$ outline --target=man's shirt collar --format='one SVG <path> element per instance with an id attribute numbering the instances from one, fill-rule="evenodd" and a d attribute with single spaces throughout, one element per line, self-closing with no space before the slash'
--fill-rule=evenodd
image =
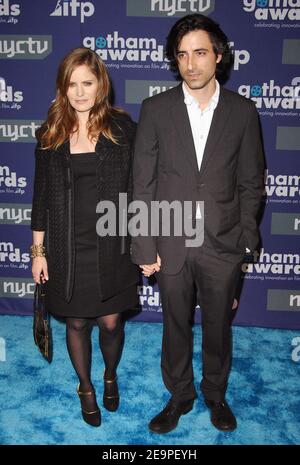
<path id="1" fill-rule="evenodd" d="M 220 92 L 220 86 L 217 80 L 215 80 L 216 84 L 216 89 L 207 106 L 205 110 L 203 111 L 210 110 L 214 110 L 217 106 L 219 100 Z M 183 80 L 182 85 L 182 87 L 184 95 L 184 103 L 187 105 L 195 105 L 199 107 L 198 101 L 188 92 L 187 87 L 187 86 Z"/>

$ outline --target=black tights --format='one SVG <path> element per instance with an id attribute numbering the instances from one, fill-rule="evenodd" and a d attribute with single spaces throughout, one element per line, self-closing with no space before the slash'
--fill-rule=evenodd
<path id="1" fill-rule="evenodd" d="M 80 381 L 80 388 L 83 392 L 92 389 L 91 374 L 91 334 L 93 319 L 66 318 L 66 333 L 67 347 L 71 361 Z M 116 371 L 120 358 L 123 346 L 124 338 L 124 325 L 119 314 L 112 314 L 95 319 L 99 328 L 99 344 L 103 356 L 105 367 L 105 373 L 104 375 L 106 379 L 114 379 L 116 375 Z"/>

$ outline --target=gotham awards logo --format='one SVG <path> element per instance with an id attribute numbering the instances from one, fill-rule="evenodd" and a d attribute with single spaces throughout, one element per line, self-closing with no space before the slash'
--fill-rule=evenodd
<path id="1" fill-rule="evenodd" d="M 18 17 L 21 15 L 20 5 L 15 3 L 11 0 L 0 0 L 0 23 L 12 24 L 14 25 L 18 23 L 19 21 Z"/>
<path id="2" fill-rule="evenodd" d="M 6 268 L 15 269 L 20 269 L 25 270 L 29 268 L 30 262 L 30 256 L 28 252 L 22 252 L 20 248 L 16 246 L 13 242 L 8 242 L 2 241 L 0 244 L 0 269 L 8 269 Z"/>
<path id="3" fill-rule="evenodd" d="M 300 76 L 296 76 L 291 79 L 290 83 L 285 85 L 281 85 L 273 79 L 262 83 L 245 84 L 241 84 L 238 89 L 238 93 L 246 98 L 250 98 L 254 101 L 261 116 L 295 116 L 299 117 L 300 103 Z"/>
<path id="4" fill-rule="evenodd" d="M 0 76 L 0 108 L 5 109 L 9 109 L 20 110 L 22 107 L 21 103 L 23 100 L 23 92 L 18 90 L 15 90 L 12 85 L 8 85 L 6 81 L 3 77 Z"/>
<path id="5" fill-rule="evenodd" d="M 161 306 L 160 293 L 157 287 L 158 286 L 145 285 L 141 285 L 143 286 L 138 286 L 139 303 L 143 307 L 143 311 L 161 313 Z"/>
<path id="6" fill-rule="evenodd" d="M 245 274 L 245 280 L 249 280 L 268 281 L 273 283 L 278 282 L 290 282 L 291 286 L 295 286 L 299 287 L 300 275 L 300 258 L 299 254 L 291 252 L 285 253 L 279 252 L 268 252 L 263 248 L 259 251 L 254 252 L 255 263 L 248 264 L 244 263 L 242 266 L 242 270 Z"/>
<path id="7" fill-rule="evenodd" d="M 270 202 L 270 203 L 293 204 L 298 204 L 300 197 L 300 176 L 296 174 L 290 175 L 279 173 L 274 174 L 266 170 L 265 173 L 265 189 L 266 203 Z"/>
<path id="8" fill-rule="evenodd" d="M 254 24 L 255 27 L 280 28 L 300 27 L 299 21 L 300 19 L 300 0 L 243 0 L 243 10 L 247 13 L 252 14 L 258 22 Z"/>
<path id="9" fill-rule="evenodd" d="M 27 178 L 22 176 L 18 177 L 16 172 L 11 170 L 10 166 L 6 165 L 2 165 L 0 168 L 0 194 L 14 194 L 23 195 L 27 186 Z"/>
<path id="10" fill-rule="evenodd" d="M 134 68 L 151 69 L 151 64 L 160 68 L 169 67 L 165 61 L 163 45 L 158 43 L 157 39 L 153 37 L 122 37 L 117 30 L 112 32 L 102 36 L 94 37 L 84 37 L 83 42 L 84 47 L 90 48 L 96 52 L 102 60 L 106 62 L 108 67 Z"/>

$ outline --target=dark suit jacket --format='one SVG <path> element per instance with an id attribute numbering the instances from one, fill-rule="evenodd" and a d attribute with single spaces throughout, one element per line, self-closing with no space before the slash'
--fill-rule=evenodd
<path id="1" fill-rule="evenodd" d="M 144 200 L 148 204 L 153 200 L 166 200 L 170 202 L 177 200 L 204 201 L 204 240 L 203 249 L 206 253 L 216 255 L 222 259 L 237 263 L 242 259 L 246 246 L 254 251 L 259 239 L 256 218 L 263 190 L 263 175 L 264 163 L 258 116 L 254 103 L 231 91 L 221 88 L 219 102 L 213 116 L 200 171 L 198 167 L 191 129 L 181 84 L 175 88 L 145 100 L 142 105 L 136 139 L 133 169 L 134 187 L 133 200 Z M 137 264 L 150 264 L 156 262 L 156 256 L 158 252 L 162 260 L 161 271 L 170 274 L 178 273 L 183 265 L 188 250 L 185 244 L 186 235 L 177 238 L 173 235 L 166 237 L 161 236 L 155 237 L 133 237 L 131 253 L 133 262 Z"/>

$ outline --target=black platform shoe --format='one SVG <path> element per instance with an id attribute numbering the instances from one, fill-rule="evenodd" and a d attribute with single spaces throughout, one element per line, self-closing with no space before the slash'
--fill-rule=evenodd
<path id="1" fill-rule="evenodd" d="M 82 408 L 82 397 L 87 396 L 95 395 L 95 394 L 94 390 L 85 392 L 80 391 L 80 384 L 78 384 L 77 391 L 81 404 L 81 408 L 82 416 L 85 422 L 94 427 L 99 427 L 101 424 L 101 413 L 99 408 L 93 411 L 88 411 Z"/>
<path id="2" fill-rule="evenodd" d="M 117 410 L 119 405 L 119 396 L 117 380 L 117 376 L 112 380 L 108 380 L 104 378 L 104 386 L 103 403 L 104 407 L 109 411 L 113 412 Z"/>

